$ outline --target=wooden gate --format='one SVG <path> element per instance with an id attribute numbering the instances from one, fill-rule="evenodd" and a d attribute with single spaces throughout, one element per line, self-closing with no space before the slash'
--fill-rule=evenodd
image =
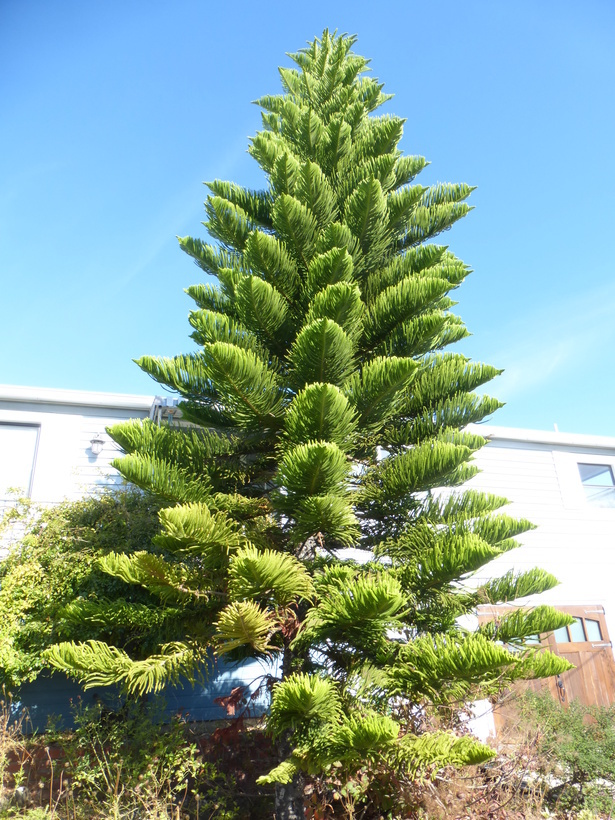
<path id="1" fill-rule="evenodd" d="M 532 688 L 538 690 L 546 687 L 565 705 L 574 700 L 578 700 L 585 705 L 609 706 L 615 702 L 615 661 L 602 606 L 562 606 L 557 608 L 573 616 L 575 623 L 549 634 L 543 642 L 549 649 L 574 664 L 575 668 L 555 678 L 532 682 Z"/>
<path id="2" fill-rule="evenodd" d="M 557 676 L 533 681 L 518 682 L 509 694 L 512 698 L 505 695 L 495 707 L 493 714 L 497 734 L 506 726 L 514 725 L 518 717 L 513 693 L 529 689 L 536 692 L 547 690 L 566 708 L 575 699 L 586 705 L 608 706 L 615 703 L 615 661 L 602 605 L 558 606 L 556 608 L 573 616 L 575 623 L 544 636 L 541 642 L 544 647 L 570 661 L 576 668 Z M 494 607 L 484 606 L 479 612 L 479 623 L 500 617 L 511 612 L 511 607 Z"/>

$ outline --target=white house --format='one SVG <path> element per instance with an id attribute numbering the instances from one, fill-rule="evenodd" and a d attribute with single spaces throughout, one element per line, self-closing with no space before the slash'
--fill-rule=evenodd
<path id="1" fill-rule="evenodd" d="M 485 580 L 510 570 L 523 571 L 537 566 L 547 570 L 560 580 L 559 586 L 519 603 L 530 604 L 548 603 L 568 612 L 575 621 L 543 639 L 544 644 L 570 661 L 576 669 L 532 688 L 548 687 L 563 704 L 576 699 L 586 704 L 610 705 L 615 702 L 615 665 L 610 638 L 615 632 L 615 438 L 545 431 L 479 426 L 473 429 L 490 439 L 488 445 L 476 454 L 475 462 L 483 471 L 470 481 L 470 486 L 508 498 L 511 504 L 503 510 L 513 516 L 528 518 L 537 528 L 520 536 L 521 547 L 505 554 L 482 570 L 481 575 Z M 490 619 L 504 614 L 505 607 L 481 607 L 479 617 Z M 500 718 L 506 721 L 505 706 Z"/>
<path id="2" fill-rule="evenodd" d="M 510 569 L 521 570 L 539 566 L 554 574 L 561 584 L 540 596 L 540 602 L 568 606 L 594 604 L 604 605 L 608 630 L 615 635 L 615 438 L 477 425 L 473 429 L 489 439 L 489 444 L 476 454 L 475 462 L 482 472 L 470 481 L 469 486 L 509 498 L 511 504 L 502 510 L 513 516 L 528 518 L 537 528 L 519 537 L 523 546 L 499 558 L 482 572 L 491 576 Z"/>
<path id="3" fill-rule="evenodd" d="M 149 417 L 154 398 L 149 396 L 10 386 L 2 385 L 0 389 L 0 506 L 10 503 L 15 490 L 41 504 L 56 503 L 65 499 L 77 499 L 92 490 L 117 484 L 120 476 L 110 467 L 110 462 L 118 453 L 118 449 L 105 432 L 105 427 L 125 419 Z"/>

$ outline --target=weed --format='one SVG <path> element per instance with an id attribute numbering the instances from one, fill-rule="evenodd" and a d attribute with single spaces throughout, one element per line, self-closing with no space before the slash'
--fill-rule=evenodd
<path id="1" fill-rule="evenodd" d="M 163 820 L 179 820 L 185 818 L 230 820 L 239 816 L 234 797 L 234 781 L 218 771 L 214 763 L 205 760 L 196 744 L 189 739 L 185 724 L 177 718 L 163 727 L 159 721 L 160 712 L 146 704 L 131 702 L 114 712 L 99 703 L 92 707 L 76 709 L 74 731 L 64 733 L 52 728 L 46 735 L 28 740 L 21 735 L 20 728 L 5 721 L 6 730 L 0 740 L 0 761 L 5 760 L 3 769 L 5 800 L 0 806 L 0 819 L 19 817 L 29 820 Z M 8 775 L 8 762 L 17 759 L 17 749 L 26 762 L 20 775 L 25 786 L 18 786 L 15 774 Z"/>

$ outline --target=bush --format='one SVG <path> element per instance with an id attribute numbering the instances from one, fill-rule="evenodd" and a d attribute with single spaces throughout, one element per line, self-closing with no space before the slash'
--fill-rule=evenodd
<path id="1" fill-rule="evenodd" d="M 0 685 L 12 690 L 24 682 L 35 679 L 43 666 L 42 651 L 50 645 L 65 639 L 109 638 L 124 646 L 133 643 L 146 649 L 148 636 L 157 622 L 155 610 L 140 624 L 114 623 L 112 618 L 100 619 L 95 617 L 77 623 L 72 613 L 75 607 L 94 607 L 101 602 L 129 601 L 148 605 L 153 599 L 146 591 L 103 573 L 96 565 L 97 559 L 113 550 L 130 553 L 140 550 L 152 550 L 151 539 L 158 529 L 158 502 L 134 490 L 123 491 L 61 504 L 33 515 L 31 508 L 22 508 L 21 513 L 28 521 L 27 532 L 12 548 L 8 558 L 0 563 Z"/>
<path id="2" fill-rule="evenodd" d="M 611 815 L 615 807 L 615 707 L 584 706 L 578 701 L 573 701 L 566 710 L 548 694 L 544 692 L 539 694 L 526 693 L 521 700 L 521 711 L 524 718 L 534 726 L 537 733 L 537 747 L 542 773 L 550 784 L 546 792 L 547 801 L 551 806 L 564 810 L 583 810 Z"/>
<path id="3" fill-rule="evenodd" d="M 185 723 L 177 718 L 164 726 L 160 723 L 161 709 L 132 700 L 114 712 L 100 704 L 86 708 L 75 708 L 76 729 L 72 732 L 59 732 L 51 728 L 44 736 L 26 739 L 14 728 L 0 748 L 5 750 L 4 758 L 0 753 L 0 771 L 3 787 L 0 794 L 0 818 L 21 817 L 30 820 L 46 817 L 50 820 L 69 817 L 75 820 L 108 820 L 114 818 L 132 820 L 175 820 L 179 817 L 233 819 L 243 816 L 235 799 L 235 783 L 232 777 L 222 774 L 214 762 L 206 760 Z M 9 775 L 7 761 L 21 760 L 21 765 Z"/>
<path id="4" fill-rule="evenodd" d="M 70 774 L 70 783 L 67 787 L 86 817 L 122 815 L 132 817 L 180 817 L 180 811 L 191 809 L 208 818 L 215 809 L 215 816 L 224 820 L 237 817 L 236 806 L 232 796 L 234 788 L 233 780 L 222 775 L 213 764 L 204 761 L 197 746 L 187 735 L 185 724 L 178 717 L 164 727 L 160 723 L 160 708 L 129 701 L 115 713 L 98 704 L 93 707 L 77 709 L 75 733 L 58 738 L 65 756 L 65 768 Z M 106 814 L 97 814 L 101 803 L 106 803 Z"/>

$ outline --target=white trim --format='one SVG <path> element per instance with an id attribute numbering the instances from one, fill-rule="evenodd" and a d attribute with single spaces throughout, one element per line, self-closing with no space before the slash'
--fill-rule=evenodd
<path id="1" fill-rule="evenodd" d="M 128 394 L 47 388 L 28 387 L 9 385 L 0 385 L 0 402 L 36 404 L 52 404 L 123 409 L 145 411 L 149 411 L 155 397 L 136 394 Z"/>
<path id="2" fill-rule="evenodd" d="M 518 442 L 539 443 L 571 447 L 606 449 L 615 449 L 615 437 L 545 431 L 516 428 L 501 427 L 478 424 L 468 425 L 468 431 L 482 436 L 488 439 L 507 440 Z"/>
<path id="3" fill-rule="evenodd" d="M 154 402 L 155 395 L 148 395 L 33 387 L 0 384 L 0 402 L 12 403 L 53 404 L 139 410 L 149 410 Z M 489 439 L 533 443 L 538 443 L 596 449 L 615 449 L 615 437 L 599 436 L 515 428 L 478 424 L 471 424 L 467 429 L 471 432 Z"/>

